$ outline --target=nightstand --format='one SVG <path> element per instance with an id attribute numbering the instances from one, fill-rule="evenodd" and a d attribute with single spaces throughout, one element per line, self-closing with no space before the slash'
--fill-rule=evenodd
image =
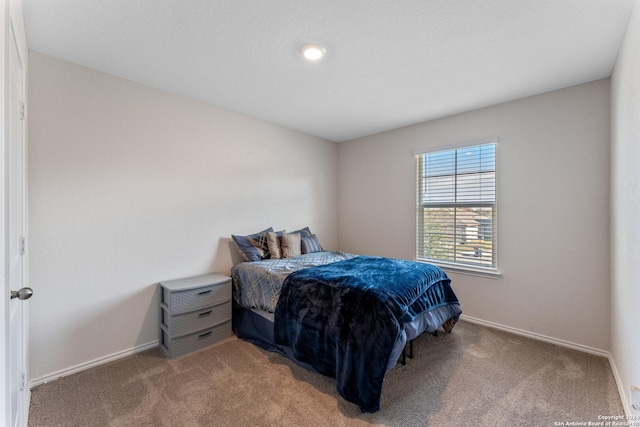
<path id="1" fill-rule="evenodd" d="M 232 295 L 231 278 L 221 274 L 214 273 L 187 278 L 160 282 L 160 346 L 169 358 L 175 358 L 206 347 L 231 337 Z"/>

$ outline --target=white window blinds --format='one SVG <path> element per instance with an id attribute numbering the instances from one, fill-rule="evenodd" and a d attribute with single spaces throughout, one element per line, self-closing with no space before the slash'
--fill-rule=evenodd
<path id="1" fill-rule="evenodd" d="M 419 260 L 432 261 L 443 264 L 453 264 L 457 267 L 496 271 L 497 266 L 496 257 L 496 141 L 479 145 L 417 155 L 417 256 Z"/>

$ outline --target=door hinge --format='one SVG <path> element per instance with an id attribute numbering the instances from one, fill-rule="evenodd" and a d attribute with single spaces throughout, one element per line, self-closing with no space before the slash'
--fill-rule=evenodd
<path id="1" fill-rule="evenodd" d="M 25 389 L 26 385 L 26 372 L 22 372 L 20 380 L 19 389 L 21 391 Z"/>
<path id="2" fill-rule="evenodd" d="M 19 112 L 19 119 L 21 120 L 25 120 L 26 118 L 26 104 L 24 101 L 20 101 Z"/>
<path id="3" fill-rule="evenodd" d="M 20 255 L 24 255 L 26 252 L 26 241 L 25 237 L 21 237 L 20 244 Z"/>

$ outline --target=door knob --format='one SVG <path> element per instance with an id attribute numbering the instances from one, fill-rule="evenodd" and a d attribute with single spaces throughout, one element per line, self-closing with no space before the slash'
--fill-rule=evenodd
<path id="1" fill-rule="evenodd" d="M 21 300 L 25 300 L 30 298 L 33 294 L 33 290 L 29 287 L 25 287 L 17 291 L 11 291 L 11 299 L 17 298 Z"/>

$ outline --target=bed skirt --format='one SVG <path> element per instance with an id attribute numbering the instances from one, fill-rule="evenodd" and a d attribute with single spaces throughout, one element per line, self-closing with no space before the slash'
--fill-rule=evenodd
<path id="1" fill-rule="evenodd" d="M 297 361 L 294 356 L 291 348 L 283 345 L 276 344 L 274 338 L 274 331 L 273 314 L 261 311 L 259 315 L 258 310 L 252 310 L 238 306 L 234 298 L 233 303 L 232 328 L 237 337 L 245 340 L 265 350 L 278 353 L 288 358 L 300 366 L 314 372 L 318 372 L 312 366 L 306 363 Z"/>

